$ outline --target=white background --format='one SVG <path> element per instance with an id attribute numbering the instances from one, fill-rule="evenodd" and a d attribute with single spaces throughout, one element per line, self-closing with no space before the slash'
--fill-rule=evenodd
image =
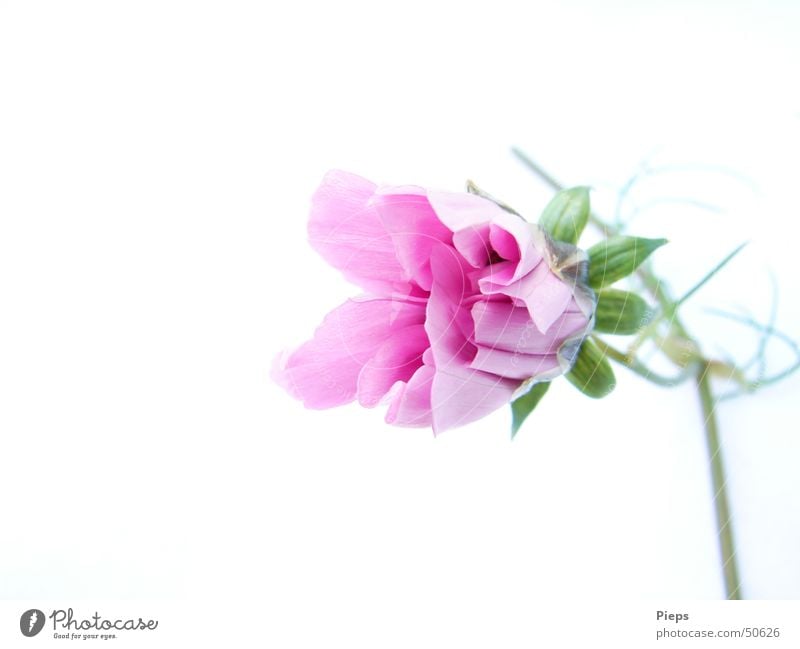
<path id="1" fill-rule="evenodd" d="M 618 370 L 618 390 L 602 403 L 587 400 L 565 383 L 557 385 L 512 444 L 507 411 L 434 439 L 430 431 L 387 427 L 379 410 L 306 411 L 268 380 L 273 355 L 308 338 L 324 313 L 357 290 L 324 265 L 304 239 L 309 198 L 327 168 L 340 167 L 382 182 L 460 189 L 468 177 L 534 219 L 551 194 L 508 154 L 519 144 L 567 184 L 591 184 L 598 209 L 611 216 L 619 187 L 646 161 L 665 170 L 636 184 L 623 210 L 643 208 L 631 231 L 672 240 L 655 262 L 680 294 L 741 240 L 752 243 L 730 268 L 695 297 L 686 315 L 709 349 L 747 358 L 758 342 L 753 334 L 704 315 L 703 306 L 746 307 L 761 321 L 769 317 L 771 270 L 780 284 L 779 327 L 800 338 L 796 242 L 800 161 L 799 4 L 789 2 L 549 3 L 404 3 L 1 2 L 0 22 L 0 596 L 11 599 L 151 598 L 238 602 L 258 617 L 264 646 L 532 646 L 540 599 L 588 610 L 596 599 L 719 598 L 722 594 L 706 457 L 696 398 L 690 387 L 662 390 Z M 725 404 L 720 411 L 744 593 L 749 598 L 800 598 L 800 445 L 796 377 L 758 395 Z M 769 357 L 776 369 L 791 358 L 776 346 Z M 683 200 L 691 198 L 719 208 L 709 212 Z"/>

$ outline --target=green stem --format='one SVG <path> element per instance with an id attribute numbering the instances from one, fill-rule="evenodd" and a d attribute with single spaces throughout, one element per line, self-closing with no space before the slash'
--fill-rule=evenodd
<path id="1" fill-rule="evenodd" d="M 740 581 L 736 561 L 736 553 L 731 523 L 731 518 L 726 489 L 726 480 L 717 421 L 715 412 L 716 402 L 710 386 L 708 362 L 704 364 L 697 373 L 697 382 L 704 422 L 711 474 L 715 511 L 726 596 L 730 600 L 741 599 Z"/>
<path id="2" fill-rule="evenodd" d="M 718 535 L 721 553 L 721 561 L 727 599 L 741 599 L 741 594 L 726 486 L 726 482 L 715 410 L 716 402 L 711 389 L 709 373 L 712 361 L 698 352 L 687 369 L 696 371 L 696 382 L 702 410 L 710 463 Z M 670 295 L 663 281 L 646 266 L 641 266 L 636 272 L 643 284 L 660 306 L 663 312 L 671 315 L 670 328 L 699 350 L 699 346 L 689 334 L 677 315 L 677 303 Z M 679 382 L 653 373 L 645 366 L 630 355 L 619 351 L 594 336 L 595 342 L 613 359 L 656 384 L 670 386 L 675 385 Z M 556 192 L 565 187 L 519 149 L 513 148 L 512 153 Z M 588 221 L 599 230 L 605 238 L 619 233 L 618 228 L 605 222 L 592 212 Z"/>
<path id="3" fill-rule="evenodd" d="M 693 375 L 691 368 L 686 368 L 681 372 L 674 376 L 670 377 L 659 374 L 655 372 L 635 358 L 610 345 L 600 338 L 592 335 L 592 339 L 604 354 L 647 380 L 663 387 L 675 387 Z"/>

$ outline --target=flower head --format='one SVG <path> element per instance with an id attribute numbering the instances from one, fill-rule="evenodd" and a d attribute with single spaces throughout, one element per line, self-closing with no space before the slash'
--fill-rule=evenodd
<path id="1" fill-rule="evenodd" d="M 281 355 L 272 371 L 274 379 L 309 408 L 328 408 L 357 400 L 365 407 L 388 403 L 386 422 L 402 426 L 431 426 L 437 433 L 478 419 L 503 406 L 536 382 L 549 380 L 569 370 L 582 341 L 592 327 L 595 297 L 586 284 L 586 254 L 570 244 L 552 241 L 541 229 L 483 195 L 435 191 L 412 186 L 380 187 L 358 176 L 339 171 L 329 172 L 314 196 L 309 223 L 310 242 L 323 258 L 366 292 L 329 312 L 311 340 L 292 352 Z"/>

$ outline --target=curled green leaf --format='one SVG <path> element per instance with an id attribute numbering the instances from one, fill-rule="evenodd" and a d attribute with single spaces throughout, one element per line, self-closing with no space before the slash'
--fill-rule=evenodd
<path id="1" fill-rule="evenodd" d="M 651 239 L 618 235 L 604 240 L 593 246 L 587 251 L 589 256 L 589 265 L 588 282 L 591 287 L 597 289 L 611 284 L 633 273 L 653 251 L 667 243 L 667 239 Z"/>
<path id="2" fill-rule="evenodd" d="M 616 384 L 614 373 L 605 355 L 592 341 L 587 339 L 583 342 L 572 369 L 564 376 L 579 390 L 591 398 L 601 398 L 607 396 L 614 388 Z"/>
<path id="3" fill-rule="evenodd" d="M 576 244 L 589 219 L 590 209 L 590 202 L 589 191 L 587 187 L 577 187 L 559 191 L 545 208 L 539 220 L 539 226 L 554 239 L 572 244 Z"/>
<path id="4" fill-rule="evenodd" d="M 631 292 L 610 288 L 598 291 L 598 300 L 595 315 L 595 331 L 612 334 L 623 335 L 629 335 L 635 333 L 651 320 L 653 313 L 643 298 Z"/>

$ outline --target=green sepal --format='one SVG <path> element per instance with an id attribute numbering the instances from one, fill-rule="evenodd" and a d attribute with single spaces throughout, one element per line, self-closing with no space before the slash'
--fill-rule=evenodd
<path id="1" fill-rule="evenodd" d="M 598 332 L 621 335 L 629 335 L 635 333 L 642 327 L 649 323 L 653 316 L 653 312 L 642 297 L 630 292 L 611 288 L 607 288 L 598 292 L 598 300 L 595 313 L 595 321 L 594 330 Z"/>
<path id="2" fill-rule="evenodd" d="M 539 220 L 539 226 L 555 240 L 576 244 L 587 223 L 590 212 L 590 204 L 589 189 L 585 187 L 576 187 L 559 191 L 551 200 L 542 213 Z"/>
<path id="3" fill-rule="evenodd" d="M 653 251 L 667 243 L 667 239 L 653 239 L 625 236 L 620 235 L 608 238 L 593 246 L 588 251 L 589 261 L 588 282 L 589 286 L 596 289 L 606 286 L 633 273 Z"/>
<path id="4" fill-rule="evenodd" d="M 607 396 L 614 388 L 616 384 L 614 373 L 608 361 L 603 353 L 594 343 L 587 339 L 583 342 L 572 369 L 565 376 L 573 385 L 586 395 L 592 398 L 601 398 Z"/>
<path id="5" fill-rule="evenodd" d="M 528 416 L 536 407 L 550 386 L 550 382 L 541 382 L 536 384 L 525 394 L 516 399 L 511 403 L 512 415 L 512 426 L 511 435 L 513 439 L 524 421 Z"/>

